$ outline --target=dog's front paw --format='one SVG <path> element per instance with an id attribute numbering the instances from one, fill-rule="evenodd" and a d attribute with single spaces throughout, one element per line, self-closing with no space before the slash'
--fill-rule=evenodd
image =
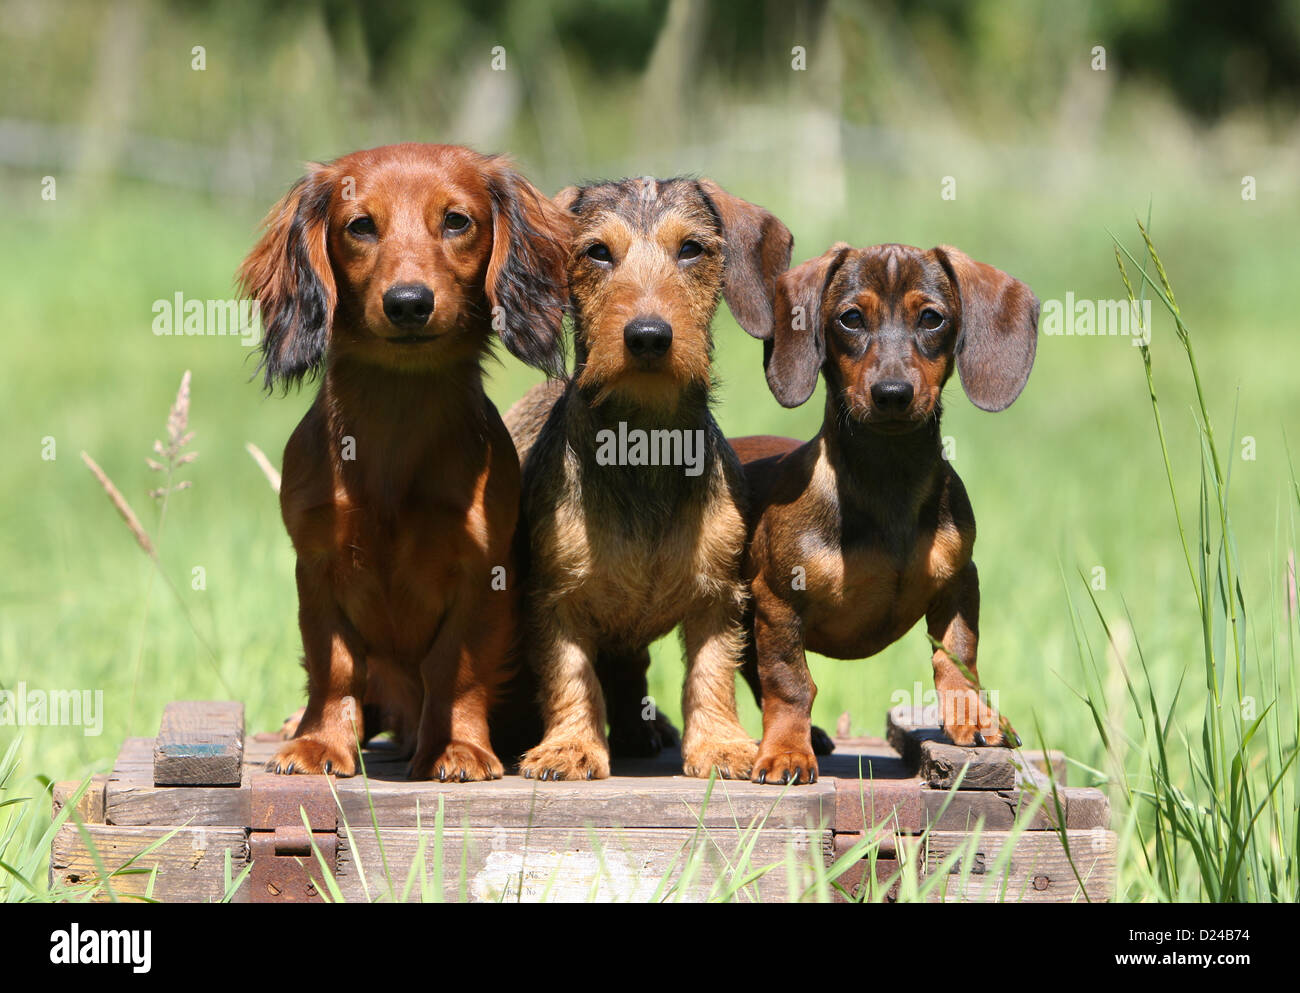
<path id="1" fill-rule="evenodd" d="M 746 738 L 684 747 L 683 768 L 686 775 L 706 779 L 714 768 L 718 774 L 723 779 L 746 779 L 750 776 L 758 750 L 754 742 Z"/>
<path id="2" fill-rule="evenodd" d="M 357 758 L 354 747 L 341 747 L 322 736 L 310 734 L 288 741 L 267 764 L 268 771 L 280 774 L 330 774 L 341 777 L 351 777 L 356 771 Z"/>
<path id="3" fill-rule="evenodd" d="M 647 720 L 639 718 L 634 722 L 611 725 L 609 737 L 610 749 L 613 755 L 619 758 L 653 757 L 666 748 L 673 747 L 680 743 L 680 735 L 675 726 L 661 713 L 656 713 L 654 718 Z"/>
<path id="4" fill-rule="evenodd" d="M 467 782 L 500 779 L 504 772 L 503 764 L 491 751 L 467 742 L 452 740 L 436 757 L 428 758 L 416 755 L 408 767 L 408 778 L 415 780 L 437 780 L 443 782 Z"/>
<path id="5" fill-rule="evenodd" d="M 545 740 L 527 752 L 520 765 L 520 772 L 524 777 L 545 780 L 586 780 L 608 778 L 610 770 L 608 749 L 603 743 L 569 739 Z"/>
<path id="6" fill-rule="evenodd" d="M 788 785 L 808 784 L 816 781 L 818 770 L 816 757 L 811 747 L 790 747 L 789 743 L 781 742 L 768 743 L 764 742 L 754 763 L 750 778 L 755 783 L 775 785 Z"/>
<path id="7" fill-rule="evenodd" d="M 1009 722 L 984 702 L 980 693 L 972 689 L 940 692 L 940 717 L 942 727 L 954 744 L 967 747 L 997 746 L 1020 747 L 1021 739 Z"/>

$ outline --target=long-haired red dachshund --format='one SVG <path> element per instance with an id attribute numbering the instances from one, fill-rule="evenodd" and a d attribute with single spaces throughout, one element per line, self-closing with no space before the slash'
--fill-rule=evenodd
<path id="1" fill-rule="evenodd" d="M 281 511 L 297 555 L 296 578 L 309 700 L 296 734 L 268 765 L 275 772 L 353 774 L 358 740 L 365 740 L 361 701 L 380 703 L 411 757 L 410 777 L 465 781 L 498 778 L 504 770 L 488 739 L 489 708 L 513 665 L 517 605 L 511 545 L 519 504 L 520 471 L 514 445 L 483 386 L 482 363 L 496 333 L 517 358 L 555 374 L 562 372 L 562 322 L 568 219 L 505 161 L 455 146 L 404 143 L 360 152 L 312 168 L 270 213 L 264 235 L 239 269 L 240 285 L 259 302 L 263 325 L 262 362 L 268 389 L 320 373 L 320 391 L 284 451 Z"/>

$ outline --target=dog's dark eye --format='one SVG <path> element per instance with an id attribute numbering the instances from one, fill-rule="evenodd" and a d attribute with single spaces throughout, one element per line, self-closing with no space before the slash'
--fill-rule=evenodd
<path id="1" fill-rule="evenodd" d="M 699 242 L 692 240 L 685 240 L 679 249 L 678 260 L 688 260 L 698 257 L 703 251 L 703 247 Z"/>
<path id="2" fill-rule="evenodd" d="M 461 213 L 452 211 L 447 213 L 444 218 L 444 225 L 448 230 L 455 231 L 460 231 L 465 229 L 469 225 L 470 221 L 469 217 Z"/>
<path id="3" fill-rule="evenodd" d="M 612 260 L 612 256 L 607 246 L 602 243 L 596 243 L 589 248 L 585 253 L 587 257 L 599 263 L 610 263 Z"/>
<path id="4" fill-rule="evenodd" d="M 863 328 L 863 318 L 860 312 L 856 309 L 850 309 L 839 316 L 838 320 L 841 325 L 847 329 L 856 330 Z"/>
<path id="5" fill-rule="evenodd" d="M 353 235 L 361 237 L 369 237 L 377 234 L 377 230 L 372 218 L 364 215 L 355 218 L 346 225 L 346 230 Z"/>
<path id="6" fill-rule="evenodd" d="M 921 313 L 918 321 L 918 325 L 922 330 L 929 331 L 937 330 L 943 325 L 945 320 L 944 316 L 934 309 L 926 308 Z"/>

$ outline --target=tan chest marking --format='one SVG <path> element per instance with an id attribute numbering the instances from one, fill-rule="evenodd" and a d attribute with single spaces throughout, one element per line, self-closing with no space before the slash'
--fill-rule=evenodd
<path id="1" fill-rule="evenodd" d="M 969 559 L 972 540 L 952 524 L 919 535 L 906 560 L 902 562 L 882 550 L 862 547 L 841 555 L 820 545 L 807 556 L 806 592 L 801 604 L 807 648 L 833 657 L 854 658 L 872 655 L 905 633 L 924 616 L 938 593 Z"/>
<path id="2" fill-rule="evenodd" d="M 630 537 L 588 520 L 576 502 L 568 501 L 557 508 L 543 549 L 534 549 L 536 588 L 573 622 L 616 639 L 642 643 L 661 636 L 680 623 L 684 615 L 701 603 L 736 594 L 739 588 L 739 563 L 745 535 L 743 517 L 731 501 L 715 501 L 701 514 L 682 519 L 656 535 Z"/>

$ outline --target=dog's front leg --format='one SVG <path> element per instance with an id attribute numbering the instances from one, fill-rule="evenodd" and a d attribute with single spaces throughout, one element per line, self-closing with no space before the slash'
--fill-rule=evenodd
<path id="1" fill-rule="evenodd" d="M 744 637 L 739 608 L 729 599 L 709 601 L 686 616 L 682 625 L 688 670 L 683 693 L 684 728 L 682 746 L 684 772 L 690 776 L 707 777 L 715 767 L 722 778 L 733 779 L 748 778 L 758 749 L 739 721 L 736 710 L 735 677 L 740 664 Z"/>
<path id="2" fill-rule="evenodd" d="M 423 689 L 423 702 L 415 750 L 408 769 L 408 778 L 466 782 L 499 779 L 504 773 L 503 765 L 491 748 L 488 717 L 492 694 L 508 664 L 514 630 L 510 602 L 504 593 L 490 593 L 479 597 L 463 596 L 443 620 L 433 645 L 420 666 Z"/>
<path id="3" fill-rule="evenodd" d="M 817 691 L 807 665 L 800 618 L 793 608 L 769 590 L 760 574 L 753 582 L 754 608 L 754 635 L 758 674 L 762 689 L 763 737 L 751 777 L 755 782 L 779 785 L 815 782 L 818 772 L 818 764 L 814 753 L 811 720 L 812 705 Z"/>
<path id="4" fill-rule="evenodd" d="M 959 745 L 1019 745 L 1019 739 L 1011 725 L 999 716 L 991 704 L 987 693 L 980 687 L 977 669 L 977 651 L 979 604 L 978 574 L 973 562 L 968 562 L 935 599 L 927 613 L 927 626 L 931 637 L 944 646 L 933 651 L 932 663 L 942 725 L 953 742 Z"/>
<path id="5" fill-rule="evenodd" d="M 662 749 L 680 743 L 680 735 L 670 721 L 660 712 L 648 694 L 647 673 L 651 660 L 648 646 L 636 651 L 601 651 L 597 653 L 596 668 L 605 701 L 609 728 L 609 741 L 612 754 L 621 758 L 650 757 L 658 754 Z"/>
<path id="6" fill-rule="evenodd" d="M 609 774 L 609 748 L 605 734 L 605 704 L 594 666 L 595 644 L 566 629 L 553 610 L 538 611 L 533 633 L 536 643 L 528 649 L 537 676 L 546 730 L 542 741 L 526 753 L 519 767 L 524 777 L 548 780 L 574 780 L 606 778 Z"/>
<path id="7" fill-rule="evenodd" d="M 325 576 L 299 562 L 296 571 L 299 605 L 299 618 L 308 682 L 308 702 L 293 739 L 281 747 L 266 768 L 278 773 L 354 775 L 357 761 L 357 742 L 364 737 L 362 705 L 366 684 L 365 652 L 359 637 L 340 610 Z"/>

